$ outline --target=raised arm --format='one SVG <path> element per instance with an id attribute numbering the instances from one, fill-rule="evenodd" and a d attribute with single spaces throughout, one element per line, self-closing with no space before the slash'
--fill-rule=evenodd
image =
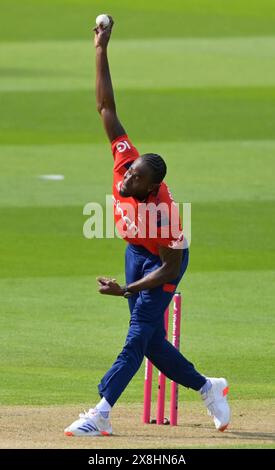
<path id="1" fill-rule="evenodd" d="M 105 130 L 109 139 L 111 142 L 118 137 L 126 133 L 117 116 L 116 112 L 116 108 L 113 90 L 109 66 L 107 54 L 107 48 L 112 29 L 114 23 L 112 17 L 109 16 L 110 20 L 110 23 L 108 27 L 104 29 L 100 26 L 94 29 L 95 35 L 94 43 L 96 50 L 96 97 L 97 109 L 101 116 Z"/>

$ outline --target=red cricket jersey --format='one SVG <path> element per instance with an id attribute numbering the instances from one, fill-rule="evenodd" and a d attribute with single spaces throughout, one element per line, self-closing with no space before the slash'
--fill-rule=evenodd
<path id="1" fill-rule="evenodd" d="M 137 150 L 132 144 L 126 134 L 115 139 L 112 143 L 112 151 L 114 159 L 113 197 L 114 205 L 114 215 L 116 227 L 119 235 L 131 244 L 141 245 L 155 255 L 159 255 L 159 245 L 171 248 L 184 248 L 184 240 L 178 208 L 172 197 L 168 187 L 164 182 L 161 183 L 157 195 L 150 195 L 144 203 L 132 197 L 124 197 L 120 196 L 119 191 L 124 175 L 134 160 L 138 158 L 139 154 Z"/>

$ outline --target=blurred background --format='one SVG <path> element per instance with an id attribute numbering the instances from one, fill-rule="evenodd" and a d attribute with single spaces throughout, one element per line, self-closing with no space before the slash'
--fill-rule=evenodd
<path id="1" fill-rule="evenodd" d="M 117 240 L 88 240 L 83 237 L 83 206 L 90 201 L 104 204 L 106 193 L 111 193 L 112 157 L 95 105 L 95 60 L 91 30 L 99 13 L 113 14 L 115 24 L 109 50 L 109 56 L 119 116 L 130 137 L 141 153 L 152 151 L 163 155 L 168 165 L 167 181 L 176 200 L 192 203 L 192 242 L 189 268 L 181 285 L 183 298 L 182 350 L 203 373 L 212 376 L 226 375 L 231 383 L 232 397 L 239 399 L 268 399 L 274 396 L 274 355 L 275 183 L 275 5 L 273 0 L 172 0 L 163 3 L 156 0 L 121 1 L 55 0 L 0 0 L 0 311 L 1 371 L 0 403 L 5 404 L 93 403 L 97 398 L 96 385 L 122 348 L 129 321 L 127 304 L 124 299 L 105 298 L 96 292 L 96 275 L 111 275 L 124 282 L 124 242 Z M 142 403 L 143 387 L 143 366 L 120 401 Z M 181 400 L 199 400 L 193 392 L 181 391 Z M 64 180 L 46 180 L 40 175 L 64 175 Z"/>

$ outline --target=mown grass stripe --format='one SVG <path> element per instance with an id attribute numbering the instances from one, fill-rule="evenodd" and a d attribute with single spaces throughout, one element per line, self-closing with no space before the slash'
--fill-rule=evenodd
<path id="1" fill-rule="evenodd" d="M 0 213 L 1 224 L 0 269 L 0 277 L 20 277 L 89 275 L 96 276 L 103 270 L 111 275 L 113 270 L 117 272 L 123 270 L 124 262 L 125 241 L 117 239 L 86 239 L 83 235 L 83 224 L 88 217 L 83 215 L 81 206 L 63 206 L 59 207 L 47 207 L 1 208 Z M 190 269 L 194 272 L 257 270 L 261 271 L 274 269 L 275 261 L 275 243 L 272 223 L 274 211 L 274 201 L 249 202 L 235 201 L 212 203 L 197 203 L 192 205 L 192 238 L 190 262 Z M 110 266 L 110 256 L 113 262 Z"/>
<path id="2" fill-rule="evenodd" d="M 232 38 L 198 38 L 186 39 L 180 38 L 125 40 L 113 39 L 109 52 L 112 74 L 116 89 L 147 89 L 180 88 L 255 87 L 269 87 L 275 85 L 274 61 L 275 36 L 268 37 Z M 0 76 L 0 92 L 24 91 L 28 92 L 74 90 L 89 90 L 94 89 L 95 64 L 93 47 L 90 41 L 69 41 L 47 41 L 8 43 L 1 43 Z"/>
<path id="3" fill-rule="evenodd" d="M 149 90 L 121 91 L 116 92 L 118 114 L 133 139 L 147 142 L 154 141 L 178 141 L 269 140 L 275 138 L 275 87 L 253 88 L 183 89 L 181 90 L 169 89 L 154 91 Z M 107 142 L 95 105 L 95 95 L 91 92 L 75 92 L 16 93 L 0 94 L 1 111 L 0 122 L 0 144 L 30 144 Z"/>
<path id="4" fill-rule="evenodd" d="M 187 142 L 144 142 L 133 140 L 141 154 L 152 150 L 162 155 L 167 162 L 168 168 L 167 181 L 176 200 L 193 204 L 202 202 L 227 201 L 262 201 L 275 199 L 274 175 L 275 171 L 275 141 L 255 141 Z M 112 156 L 107 139 L 104 144 L 38 145 L 14 146 L 4 145 L 0 146 L 0 206 L 24 207 L 31 206 L 81 206 L 90 201 L 95 201 L 105 205 L 105 195 L 111 192 L 112 176 Z M 44 181 L 38 178 L 38 174 L 65 174 L 65 181 Z"/>

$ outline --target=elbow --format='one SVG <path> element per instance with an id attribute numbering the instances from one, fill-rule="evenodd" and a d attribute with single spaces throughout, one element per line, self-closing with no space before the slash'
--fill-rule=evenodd
<path id="1" fill-rule="evenodd" d="M 174 265 L 170 266 L 167 266 L 165 270 L 165 281 L 163 282 L 168 282 L 172 281 L 177 278 L 180 274 L 180 266 Z"/>
<path id="2" fill-rule="evenodd" d="M 96 108 L 99 114 L 102 114 L 103 111 L 109 109 L 108 103 L 106 99 L 104 98 L 100 99 L 99 97 L 99 99 L 96 103 Z"/>
<path id="3" fill-rule="evenodd" d="M 97 102 L 96 107 L 97 111 L 101 116 L 104 111 L 107 111 L 112 114 L 116 114 L 116 108 L 114 103 L 104 100 L 104 101 Z"/>
<path id="4" fill-rule="evenodd" d="M 104 108 L 104 105 L 101 103 L 97 103 L 96 108 L 98 113 L 101 114 Z"/>
<path id="5" fill-rule="evenodd" d="M 171 274 L 171 280 L 177 279 L 180 275 L 180 268 L 177 268 L 173 270 Z"/>

